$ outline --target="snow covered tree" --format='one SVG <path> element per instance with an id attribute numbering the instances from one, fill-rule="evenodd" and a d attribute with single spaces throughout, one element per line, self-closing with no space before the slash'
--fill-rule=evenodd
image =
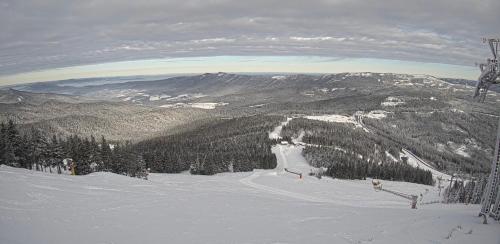
<path id="1" fill-rule="evenodd" d="M 47 148 L 48 152 L 46 153 L 48 162 L 50 167 L 50 172 L 52 169 L 52 167 L 56 167 L 58 175 L 59 174 L 61 174 L 61 166 L 64 155 L 63 149 L 55 135 L 53 135 L 53 136 L 50 143 Z"/>
<path id="2" fill-rule="evenodd" d="M 30 158 L 31 162 L 31 164 L 34 164 L 36 170 L 38 171 L 42 171 L 45 164 L 47 154 L 46 152 L 48 147 L 48 143 L 45 137 L 41 135 L 40 131 L 32 127 L 30 133 L 30 137 L 28 143 L 29 153 L 28 157 Z"/>
<path id="3" fill-rule="evenodd" d="M 1 123 L 0 126 L 0 133 L 1 137 L 0 142 L 0 164 L 4 164 L 16 167 L 20 167 L 21 165 L 22 157 L 21 157 L 23 145 L 22 137 L 20 135 L 15 125 L 12 120 L 9 120 L 7 124 Z"/>
<path id="4" fill-rule="evenodd" d="M 112 157 L 112 152 L 110 148 L 109 144 L 106 140 L 104 136 L 101 137 L 100 149 L 99 154 L 100 154 L 101 164 L 99 167 L 101 169 L 108 171 L 110 170 L 110 166 Z"/>

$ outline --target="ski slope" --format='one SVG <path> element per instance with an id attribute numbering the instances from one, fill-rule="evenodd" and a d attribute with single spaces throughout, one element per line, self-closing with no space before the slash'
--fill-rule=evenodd
<path id="1" fill-rule="evenodd" d="M 269 139 L 280 139 L 281 137 L 281 133 L 283 126 L 287 125 L 292 118 L 287 118 L 287 120 L 283 122 L 273 130 L 274 131 L 269 132 Z"/>
<path id="2" fill-rule="evenodd" d="M 477 215 L 480 207 L 473 205 L 460 205 L 428 204 L 437 198 L 437 188 L 410 183 L 382 181 L 385 188 L 413 194 L 422 194 L 423 198 L 415 211 L 410 209 L 408 200 L 383 192 L 374 192 L 370 180 L 340 180 L 324 177 L 320 180 L 307 174 L 311 168 L 301 155 L 301 146 L 277 145 L 272 150 L 277 154 L 278 168 L 270 170 L 257 170 L 245 173 L 227 173 L 210 176 L 203 176 L 184 174 L 151 174 L 148 181 L 109 173 L 95 173 L 84 176 L 59 175 L 0 166 L 0 243 L 222 243 L 500 243 L 500 224 L 492 221 L 489 225 L 483 225 Z M 285 172 L 284 168 L 305 173 L 303 179 Z"/>
<path id="3" fill-rule="evenodd" d="M 0 243 L 212 243 L 499 243 L 498 223 L 483 225 L 477 216 L 478 206 L 430 204 L 419 205 L 417 210 L 411 210 L 406 200 L 381 192 L 373 192 L 369 181 L 343 181 L 324 178 L 320 180 L 307 176 L 302 180 L 288 174 L 279 174 L 274 170 L 262 170 L 251 173 L 220 174 L 213 176 L 200 176 L 181 174 L 152 174 L 148 181 L 107 173 L 96 173 L 85 176 L 59 175 L 0 166 Z M 395 182 L 390 185 L 395 189 L 411 191 L 426 188 L 420 185 Z"/>
<path id="4" fill-rule="evenodd" d="M 451 180 L 451 176 L 447 174 L 441 172 L 435 169 L 422 159 L 413 154 L 412 152 L 406 149 L 402 149 L 402 155 L 400 156 L 406 156 L 408 159 L 408 164 L 412 165 L 413 167 L 417 167 L 421 169 L 428 170 L 430 171 L 435 179 L 439 177 L 443 179 L 448 181 Z"/>

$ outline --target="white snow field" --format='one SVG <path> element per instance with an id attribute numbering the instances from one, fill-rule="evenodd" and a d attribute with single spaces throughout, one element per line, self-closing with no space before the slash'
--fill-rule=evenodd
<path id="1" fill-rule="evenodd" d="M 438 199 L 436 187 L 409 183 L 383 181 L 384 188 L 424 196 L 419 200 L 418 209 L 410 209 L 409 201 L 385 192 L 374 191 L 370 180 L 341 180 L 324 177 L 320 180 L 306 174 L 312 169 L 301 155 L 301 146 L 278 145 L 273 148 L 278 160 L 278 168 L 270 170 L 258 170 L 246 173 L 228 173 L 206 176 L 183 174 L 150 174 L 148 181 L 109 173 L 95 173 L 84 176 L 59 175 L 0 166 L 0 243 L 45 243 L 49 244 L 68 243 L 399 243 L 500 243 L 500 224 L 490 220 L 490 224 L 482 225 L 482 219 L 477 217 L 479 206 L 473 205 L 431 203 Z M 303 179 L 284 171 L 286 169 L 304 173 Z"/>
<path id="2" fill-rule="evenodd" d="M 211 109 L 215 109 L 216 107 L 223 106 L 227 105 L 229 103 L 214 103 L 210 102 L 212 103 L 182 103 L 168 104 L 162 105 L 159 107 L 168 108 L 185 108 L 189 107 L 194 108 L 206 109 L 210 110 Z"/>
<path id="3" fill-rule="evenodd" d="M 332 115 L 325 115 L 309 116 L 305 116 L 305 118 L 313 120 L 316 120 L 328 122 L 346 123 L 350 123 L 359 126 L 356 120 L 351 116 L 347 116 L 335 114 L 330 114 Z"/>

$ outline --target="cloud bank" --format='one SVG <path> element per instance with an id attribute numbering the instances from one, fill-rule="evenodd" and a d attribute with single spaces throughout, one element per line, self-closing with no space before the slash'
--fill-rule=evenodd
<path id="1" fill-rule="evenodd" d="M 367 0 L 273 1 L 177 0 L 161 1 L 157 0 L 143 1 L 98 0 L 84 1 L 62 0 L 0 0 L 0 76 L 41 70 L 80 65 L 143 59 L 221 56 L 314 56 L 344 58 L 363 58 L 386 59 L 471 66 L 489 53 L 481 38 L 500 35 L 499 22 L 500 0 L 475 1 L 471 0 L 421 0 L 407 1 L 385 0 Z"/>

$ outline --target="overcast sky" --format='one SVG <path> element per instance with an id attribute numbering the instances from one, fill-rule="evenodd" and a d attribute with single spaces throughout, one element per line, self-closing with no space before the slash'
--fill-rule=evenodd
<path id="1" fill-rule="evenodd" d="M 60 68 L 84 65 L 88 77 L 96 63 L 111 63 L 114 69 L 131 60 L 169 60 L 171 64 L 178 60 L 181 65 L 186 58 L 203 57 L 196 65 L 198 72 L 217 70 L 224 71 L 225 64 L 213 62 L 210 58 L 234 56 L 238 60 L 250 55 L 257 63 L 260 56 L 267 58 L 279 56 L 283 60 L 294 60 L 299 63 L 320 59 L 333 65 L 346 60 L 354 66 L 358 65 L 357 61 L 373 60 L 393 64 L 391 60 L 400 60 L 409 67 L 421 63 L 438 63 L 442 74 L 450 73 L 449 77 L 471 74 L 474 63 L 482 61 L 489 51 L 480 38 L 500 35 L 500 0 L 366 0 L 280 1 L 264 0 L 227 1 L 213 0 L 124 1 L 114 0 L 90 1 L 56 0 L 0 0 L 0 84 L 72 77 L 67 71 L 72 70 L 73 77 L 84 76 L 80 67 Z M 456 65 L 463 66 L 467 72 L 459 75 L 455 74 Z M 157 66 L 156 74 L 169 67 Z M 145 61 L 136 61 L 143 66 Z M 301 72 L 300 66 L 293 69 Z M 310 66 L 321 62 L 306 64 Z M 324 72 L 331 70 L 326 66 Z M 138 68 L 135 73 L 142 74 Z M 239 71 L 234 67 L 230 71 Z M 276 71 L 288 71 L 284 68 Z M 279 69 L 279 62 L 274 65 Z M 130 68 L 124 65 L 123 70 Z M 313 71 L 324 71 L 318 68 Z"/>

